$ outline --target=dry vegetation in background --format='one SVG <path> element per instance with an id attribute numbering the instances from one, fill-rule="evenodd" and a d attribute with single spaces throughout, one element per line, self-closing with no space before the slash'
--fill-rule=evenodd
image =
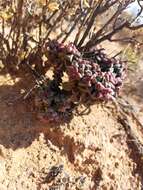
<path id="1" fill-rule="evenodd" d="M 46 123 L 41 123 L 37 118 L 37 110 L 33 105 L 33 96 L 37 95 L 37 89 L 45 84 L 45 78 L 53 79 L 53 61 L 51 67 L 50 52 L 48 46 L 53 39 L 63 44 L 69 44 L 70 41 L 74 43 L 77 51 L 84 55 L 90 55 L 90 50 L 95 48 L 100 49 L 103 42 L 107 42 L 107 46 L 114 49 L 115 42 L 120 42 L 121 47 L 112 58 L 118 58 L 122 63 L 122 58 L 128 60 L 129 69 L 133 72 L 136 67 L 140 55 L 140 51 L 143 42 L 141 37 L 143 25 L 133 25 L 134 21 L 141 15 L 142 11 L 141 1 L 137 1 L 140 8 L 136 18 L 131 18 L 125 15 L 126 9 L 134 0 L 30 0 L 2 0 L 0 3 L 0 112 L 1 116 L 0 123 L 0 190 L 65 190 L 123 190 L 142 190 L 143 186 L 143 127 L 134 108 L 122 96 L 112 103 L 97 102 L 93 106 L 78 105 L 74 113 L 74 117 L 68 122 L 61 124 L 50 125 Z M 85 92 L 84 97 L 88 98 L 87 94 Z M 124 89 L 126 92 L 128 97 L 128 90 Z M 125 45 L 129 48 L 124 49 Z"/>

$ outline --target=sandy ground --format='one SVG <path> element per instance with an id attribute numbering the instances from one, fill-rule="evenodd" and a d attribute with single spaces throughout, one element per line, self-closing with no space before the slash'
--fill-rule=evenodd
<path id="1" fill-rule="evenodd" d="M 21 101 L 20 97 L 22 92 L 27 88 L 27 84 L 30 84 L 26 76 L 24 80 L 20 78 L 14 79 L 7 74 L 0 74 L 0 190 L 143 190 L 143 149 L 141 146 L 139 154 L 134 142 L 138 140 L 143 144 L 143 130 L 131 115 L 129 121 L 136 138 L 132 138 L 127 129 L 118 121 L 116 108 L 112 104 L 107 107 L 101 104 L 96 104 L 92 106 L 90 112 L 84 115 L 75 115 L 73 119 L 69 123 L 58 126 L 50 126 L 37 120 L 31 106 L 26 102 Z M 137 104 L 138 114 L 143 122 L 142 82 L 143 81 L 140 77 L 137 82 L 133 85 L 135 93 L 141 96 L 140 98 L 134 97 L 135 101 L 129 96 L 131 92 L 127 91 L 126 96 L 135 107 Z M 119 51 L 120 47 L 117 44 L 105 42 L 105 46 L 107 50 L 111 55 Z"/>
<path id="2" fill-rule="evenodd" d="M 116 118 L 117 113 L 113 105 L 109 105 L 108 107 L 101 104 L 97 104 L 91 107 L 89 114 L 75 115 L 70 123 L 59 126 L 49 126 L 37 120 L 29 104 L 17 99 L 26 87 L 28 82 L 19 78 L 13 80 L 9 75 L 0 75 L 0 159 L 0 190 L 97 190 L 143 190 L 143 171 L 141 167 L 141 158 L 139 158 L 137 153 L 126 130 Z M 131 125 L 134 127 L 136 136 L 141 141 L 143 142 L 143 133 L 139 129 L 136 122 L 131 117 L 130 119 Z"/>

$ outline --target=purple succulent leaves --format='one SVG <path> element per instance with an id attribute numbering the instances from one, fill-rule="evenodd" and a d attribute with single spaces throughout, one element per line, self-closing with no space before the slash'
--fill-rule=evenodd
<path id="1" fill-rule="evenodd" d="M 80 52 L 72 42 L 66 45 L 55 40 L 51 40 L 47 45 L 49 53 L 49 58 L 54 62 L 52 62 L 54 70 L 53 80 L 56 87 L 52 88 L 48 88 L 48 91 L 46 93 L 46 97 L 48 100 L 49 94 L 51 99 L 50 102 L 47 100 L 49 106 L 48 108 L 47 115 L 49 115 L 51 121 L 57 122 L 62 119 L 62 117 L 68 118 L 68 113 L 72 112 L 74 106 L 78 102 L 82 102 L 100 100 L 106 101 L 110 100 L 114 100 L 119 92 L 120 88 L 122 87 L 123 81 L 125 77 L 125 64 L 120 60 L 113 58 L 108 57 L 106 53 L 101 49 L 95 48 L 88 52 Z M 68 79 L 68 86 L 71 86 L 70 91 L 65 89 L 61 90 L 61 87 L 63 83 L 63 72 L 67 73 Z"/>

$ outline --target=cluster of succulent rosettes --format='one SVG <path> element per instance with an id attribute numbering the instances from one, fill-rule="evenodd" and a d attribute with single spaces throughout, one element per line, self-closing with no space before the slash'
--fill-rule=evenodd
<path id="1" fill-rule="evenodd" d="M 107 100 L 114 99 L 117 95 L 122 85 L 123 80 L 125 75 L 125 66 L 123 62 L 114 58 L 110 58 L 104 53 L 103 49 L 98 50 L 98 49 L 87 51 L 89 52 L 79 52 L 73 43 L 65 45 L 54 40 L 49 42 L 49 55 L 52 61 L 54 68 L 54 78 L 58 78 L 59 84 L 62 84 L 63 73 L 66 72 L 68 76 L 69 80 L 69 85 L 71 82 L 71 93 L 75 93 L 78 94 L 78 98 L 81 99 L 81 97 L 87 97 L 92 100 Z"/>
<path id="2" fill-rule="evenodd" d="M 103 49 L 98 49 L 90 50 L 87 52 L 80 52 L 72 42 L 66 45 L 57 41 L 53 40 L 47 44 L 48 57 L 50 64 L 53 69 L 53 81 L 48 80 L 48 81 L 40 91 L 40 98 L 42 110 L 44 110 L 44 118 L 51 122 L 57 122 L 64 121 L 71 117 L 74 107 L 79 103 L 85 103 L 90 102 L 92 103 L 96 100 L 101 100 L 106 101 L 115 99 L 122 85 L 123 80 L 125 75 L 125 66 L 123 62 L 114 58 L 110 58 L 104 53 Z M 65 82 L 63 78 L 65 72 L 69 80 Z"/>

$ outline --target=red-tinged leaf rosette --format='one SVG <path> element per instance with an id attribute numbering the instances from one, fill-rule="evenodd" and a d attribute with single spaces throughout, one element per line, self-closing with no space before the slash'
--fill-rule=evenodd
<path id="1" fill-rule="evenodd" d="M 48 122 L 56 122 L 62 121 L 70 117 L 71 116 L 73 109 L 77 104 L 78 102 L 83 103 L 89 102 L 93 103 L 97 100 L 107 101 L 110 100 L 114 100 L 117 96 L 122 85 L 125 77 L 125 66 L 124 62 L 113 57 L 109 58 L 103 49 L 93 49 L 87 52 L 80 52 L 72 42 L 66 45 L 55 40 L 52 40 L 47 43 L 48 60 L 52 61 L 51 62 L 51 66 L 53 69 L 53 80 L 46 85 L 43 90 L 44 91 L 43 96 L 46 97 L 41 98 L 42 104 L 44 107 L 44 121 L 46 117 Z M 64 80 L 63 78 L 65 72 L 68 78 L 68 85 L 64 85 Z M 68 86 L 68 88 L 65 87 Z"/>

